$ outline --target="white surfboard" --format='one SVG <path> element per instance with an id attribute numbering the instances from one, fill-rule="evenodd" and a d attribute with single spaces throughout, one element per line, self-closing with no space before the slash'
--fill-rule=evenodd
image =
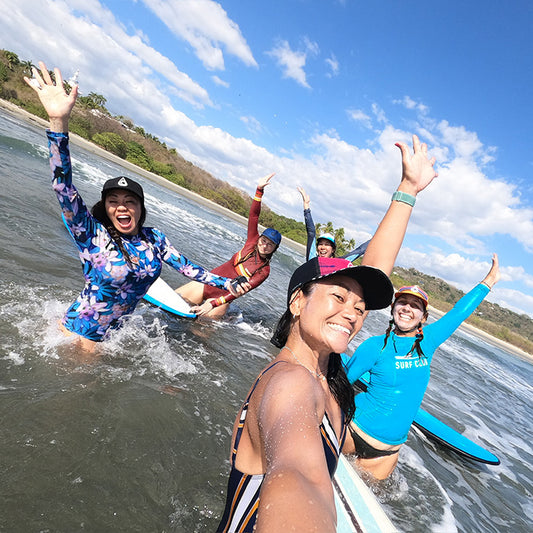
<path id="1" fill-rule="evenodd" d="M 181 317 L 194 318 L 197 316 L 191 311 L 190 305 L 179 295 L 160 277 L 152 284 L 152 285 L 144 297 L 145 300 L 169 312 Z"/>
<path id="2" fill-rule="evenodd" d="M 376 497 L 363 481 L 344 455 L 341 454 L 333 481 L 337 514 L 337 533 L 397 533 L 398 529 L 393 525 Z"/>

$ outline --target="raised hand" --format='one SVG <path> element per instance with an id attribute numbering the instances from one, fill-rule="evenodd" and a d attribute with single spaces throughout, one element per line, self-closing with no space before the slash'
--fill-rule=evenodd
<path id="1" fill-rule="evenodd" d="M 43 61 L 39 62 L 40 73 L 34 66 L 32 69 L 34 80 L 24 77 L 25 82 L 36 92 L 50 119 L 50 128 L 56 132 L 64 132 L 68 131 L 68 121 L 76 100 L 78 93 L 78 85 L 74 86 L 68 95 L 65 90 L 61 73 L 58 68 L 54 68 L 55 80 L 55 84 L 47 69 Z"/>
<path id="2" fill-rule="evenodd" d="M 438 174 L 433 167 L 436 161 L 434 157 L 428 158 L 426 143 L 420 143 L 419 138 L 413 134 L 413 154 L 411 154 L 408 146 L 404 143 L 399 142 L 395 144 L 400 148 L 402 155 L 402 180 L 398 190 L 414 195 L 421 191 L 431 183 L 431 182 Z"/>
<path id="3" fill-rule="evenodd" d="M 499 280 L 500 280 L 501 276 L 499 268 L 499 262 L 498 257 L 495 252 L 492 256 L 492 264 L 490 270 L 485 278 L 482 283 L 488 286 L 490 290 Z"/>
<path id="4" fill-rule="evenodd" d="M 300 193 L 302 197 L 304 209 L 309 209 L 310 205 L 310 198 L 309 196 L 303 188 L 304 187 L 298 186 L 297 189 Z"/>
<path id="5" fill-rule="evenodd" d="M 257 188 L 261 189 L 261 190 L 265 189 L 263 188 L 268 185 L 271 179 L 275 174 L 276 173 L 272 173 L 262 178 L 258 181 Z"/>

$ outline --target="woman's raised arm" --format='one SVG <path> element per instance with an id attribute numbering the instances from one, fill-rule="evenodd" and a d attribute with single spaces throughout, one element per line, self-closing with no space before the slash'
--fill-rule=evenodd
<path id="1" fill-rule="evenodd" d="M 74 85 L 69 95 L 65 90 L 61 73 L 58 68 L 54 68 L 55 83 L 52 79 L 43 61 L 39 61 L 40 74 L 36 67 L 32 67 L 34 78 L 24 77 L 25 82 L 36 92 L 49 117 L 51 130 L 58 133 L 66 133 L 68 130 L 68 124 L 70 115 L 76 101 L 78 93 L 78 86 Z"/>
<path id="2" fill-rule="evenodd" d="M 307 370 L 301 367 L 294 367 L 278 373 L 270 379 L 262 395 L 257 413 L 258 422 L 266 456 L 266 470 L 259 503 L 256 532 L 291 531 L 298 532 L 319 531 L 323 533 L 335 532 L 336 515 L 332 485 L 326 465 L 319 427 L 320 423 L 317 413 L 317 402 L 321 392 L 320 386 Z"/>
<path id="3" fill-rule="evenodd" d="M 396 258 L 404 238 L 407 226 L 415 201 L 417 194 L 428 186 L 438 174 L 433 167 L 435 163 L 435 157 L 429 158 L 427 154 L 427 145 L 420 142 L 417 136 L 413 134 L 413 155 L 405 143 L 396 143 L 402 154 L 402 178 L 397 190 L 394 195 L 390 206 L 369 244 L 363 258 L 362 264 L 379 268 L 388 275 L 391 274 Z"/>

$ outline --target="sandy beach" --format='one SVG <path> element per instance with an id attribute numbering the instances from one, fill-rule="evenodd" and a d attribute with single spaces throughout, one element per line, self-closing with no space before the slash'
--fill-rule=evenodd
<path id="1" fill-rule="evenodd" d="M 150 180 L 187 198 L 226 216 L 246 226 L 247 219 L 195 193 L 173 183 L 155 174 L 145 170 L 105 150 L 75 134 L 71 133 L 70 138 L 71 143 L 99 156 L 118 164 Z M 527 353 L 511 344 L 500 340 L 479 329 L 464 323 L 460 328 L 494 345 L 533 363 L 533 354 Z M 16 117 L 44 128 L 48 128 L 48 122 L 30 113 L 7 101 L 0 99 L 0 108 Z M 283 244 L 304 256 L 306 247 L 289 239 L 283 237 Z M 429 311 L 434 318 L 440 318 L 444 313 L 430 306 Z"/>

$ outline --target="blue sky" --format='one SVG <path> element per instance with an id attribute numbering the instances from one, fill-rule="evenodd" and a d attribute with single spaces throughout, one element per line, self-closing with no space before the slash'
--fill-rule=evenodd
<path id="1" fill-rule="evenodd" d="M 251 194 L 259 177 L 276 171 L 274 182 L 266 189 L 265 202 L 278 213 L 302 220 L 302 203 L 295 186 L 302 185 L 309 193 L 315 222 L 331 221 L 359 243 L 370 236 L 384 213 L 401 175 L 400 153 L 393 143 L 418 134 L 437 159 L 439 178 L 419 196 L 398 263 L 444 279 L 466 291 L 488 272 L 492 251 L 499 254 L 503 277 L 488 299 L 533 317 L 533 159 L 531 148 L 533 58 L 530 31 L 533 21 L 533 5 L 525 0 L 476 2 L 451 0 L 447 2 L 324 0 L 271 0 L 267 2 L 235 0 L 113 0 L 3 0 L 0 47 L 14 51 L 23 59 L 60 67 L 66 79 L 78 69 L 81 93 L 95 92 L 105 95 L 110 112 L 126 115 L 198 165 Z"/>

